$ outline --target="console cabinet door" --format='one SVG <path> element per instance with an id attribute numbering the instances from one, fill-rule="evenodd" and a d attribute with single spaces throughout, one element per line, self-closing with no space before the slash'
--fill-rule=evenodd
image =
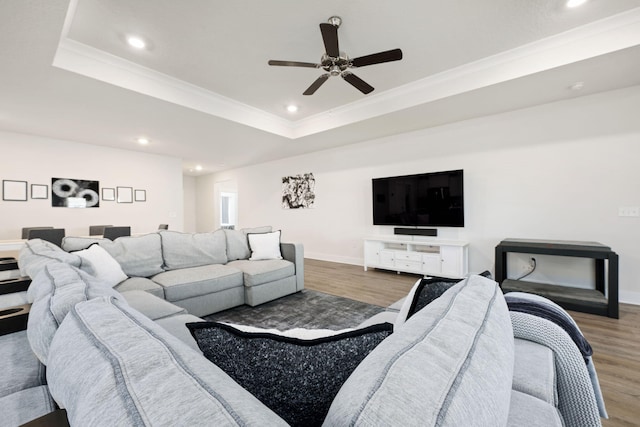
<path id="1" fill-rule="evenodd" d="M 436 253 L 432 254 L 423 254 L 422 257 L 423 265 L 422 272 L 426 275 L 436 275 L 441 274 L 441 262 L 440 255 Z"/>
<path id="2" fill-rule="evenodd" d="M 462 254 L 463 248 L 454 246 L 440 246 L 441 266 L 441 273 L 444 275 L 448 275 L 460 277 L 462 276 L 461 269 L 462 271 Z"/>
<path id="3" fill-rule="evenodd" d="M 379 251 L 380 265 L 384 266 L 393 267 L 395 266 L 395 262 L 394 251 L 383 250 Z"/>

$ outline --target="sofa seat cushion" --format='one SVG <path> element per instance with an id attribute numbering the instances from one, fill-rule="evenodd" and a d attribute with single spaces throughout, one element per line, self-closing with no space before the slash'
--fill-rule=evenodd
<path id="1" fill-rule="evenodd" d="M 105 249 L 120 265 L 127 276 L 134 277 L 149 277 L 163 271 L 163 262 L 161 244 L 161 239 L 159 233 L 152 233 L 140 236 L 127 236 L 118 238 L 113 241 L 106 239 L 99 242 L 99 245 Z"/>
<path id="2" fill-rule="evenodd" d="M 366 357 L 345 383 L 333 402 L 325 422 L 329 425 L 398 425 L 400 420 L 413 420 L 417 426 L 461 426 L 470 424 L 488 426 L 506 425 L 509 412 L 514 356 L 513 332 L 506 303 L 499 287 L 494 281 L 478 276 L 471 276 L 454 286 L 414 315 Z"/>
<path id="3" fill-rule="evenodd" d="M 8 427 L 19 426 L 56 410 L 55 404 L 48 390 L 47 386 L 43 385 L 22 390 L 18 392 L 0 398 L 0 413 L 2 418 L 1 425 Z"/>
<path id="4" fill-rule="evenodd" d="M 144 291 L 136 290 L 122 292 L 121 294 L 130 306 L 143 314 L 152 320 L 156 320 L 180 314 L 187 314 L 186 310 L 149 293 Z"/>
<path id="5" fill-rule="evenodd" d="M 60 327 L 53 341 L 47 375 L 50 392 L 58 404 L 66 409 L 70 425 L 85 426 L 103 425 L 124 426 L 204 426 L 255 425 L 284 426 L 284 422 L 216 366 L 154 322 L 113 298 L 98 298 L 76 305 Z"/>
<path id="6" fill-rule="evenodd" d="M 38 386 L 45 384 L 45 372 L 44 365 L 40 362 L 32 351 L 28 340 L 26 331 L 17 332 L 0 336 L 0 398 L 25 389 Z"/>
<path id="7" fill-rule="evenodd" d="M 249 287 L 257 286 L 295 275 L 295 269 L 294 264 L 289 261 L 280 259 L 274 259 L 270 260 L 265 260 L 253 261 L 245 260 L 231 261 L 228 265 L 243 272 L 244 286 Z"/>
<path id="8" fill-rule="evenodd" d="M 204 233 L 184 233 L 173 231 L 161 231 L 162 253 L 165 270 L 172 270 L 214 264 L 225 264 L 227 261 L 225 234 L 221 229 L 214 232 Z"/>
<path id="9" fill-rule="evenodd" d="M 564 425 L 559 412 L 556 407 L 531 395 L 513 390 L 511 395 L 510 408 L 508 419 L 507 426 L 518 427 L 522 426 L 533 427 L 563 427 Z"/>
<path id="10" fill-rule="evenodd" d="M 514 374 L 512 388 L 517 391 L 531 395 L 546 402 L 557 408 L 558 402 L 554 353 L 550 348 L 534 342 L 517 338 L 514 341 L 515 360 L 514 361 Z"/>
<path id="11" fill-rule="evenodd" d="M 196 341 L 195 340 L 186 325 L 188 323 L 203 322 L 204 320 L 191 314 L 179 314 L 177 315 L 163 318 L 155 321 L 155 322 L 177 338 L 195 350 L 201 352 Z"/>
<path id="12" fill-rule="evenodd" d="M 145 291 L 160 298 L 164 298 L 164 291 L 163 287 L 158 284 L 154 282 L 150 279 L 141 277 L 131 277 L 115 286 L 114 289 L 120 292 L 124 292 L 134 290 L 138 290 Z"/>
<path id="13" fill-rule="evenodd" d="M 107 284 L 84 272 L 67 264 L 59 263 L 47 264 L 44 269 L 33 281 L 31 285 L 37 289 L 28 319 L 27 334 L 33 352 L 46 366 L 50 344 L 59 326 L 75 304 L 101 296 L 110 296 L 121 299 L 122 295 Z"/>
<path id="14" fill-rule="evenodd" d="M 242 273 L 237 269 L 230 266 L 215 264 L 210 265 L 163 272 L 152 277 L 153 281 L 161 285 L 164 289 L 165 299 L 172 302 L 217 292 L 236 287 L 242 286 L 243 281 Z"/>

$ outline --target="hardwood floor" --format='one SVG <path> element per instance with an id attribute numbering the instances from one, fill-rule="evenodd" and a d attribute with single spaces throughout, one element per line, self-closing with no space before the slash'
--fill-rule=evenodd
<path id="1" fill-rule="evenodd" d="M 570 312 L 594 350 L 594 360 L 610 419 L 603 421 L 603 427 L 640 426 L 640 314 L 640 306 L 625 304 L 620 304 L 620 319 L 616 319 L 577 312 Z M 420 276 L 377 270 L 364 271 L 362 267 L 309 259 L 305 259 L 305 288 L 385 307 L 404 297 Z"/>

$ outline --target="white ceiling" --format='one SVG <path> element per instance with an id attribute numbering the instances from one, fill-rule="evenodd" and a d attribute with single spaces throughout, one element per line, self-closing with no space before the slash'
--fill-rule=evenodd
<path id="1" fill-rule="evenodd" d="M 186 172 L 201 163 L 205 173 L 301 154 L 483 115 L 640 84 L 640 0 L 591 0 L 577 9 L 567 9 L 564 0 L 406 0 L 400 3 L 380 0 L 271 1 L 165 0 L 12 0 L 0 2 L 0 129 L 87 143 L 182 157 Z M 323 71 L 317 69 L 267 66 L 268 59 L 318 62 L 324 50 L 318 25 L 334 14 L 344 19 L 339 31 L 340 49 L 353 57 L 401 47 L 404 59 L 352 70 L 376 89 L 365 96 L 337 76 L 329 79 L 312 97 L 301 94 Z M 134 50 L 124 42 L 129 34 L 141 35 L 148 43 L 146 50 Z M 137 137 L 147 136 L 152 142 L 144 147 L 135 144 Z M 290 102 L 299 106 L 299 112 L 290 115 L 285 108 Z M 567 88 L 577 81 L 584 82 L 584 88 L 576 92 Z"/>

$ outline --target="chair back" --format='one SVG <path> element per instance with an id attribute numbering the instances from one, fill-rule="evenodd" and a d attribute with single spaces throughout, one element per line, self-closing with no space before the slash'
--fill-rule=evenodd
<path id="1" fill-rule="evenodd" d="M 48 229 L 52 229 L 54 227 L 50 226 L 44 226 L 40 227 L 26 227 L 22 228 L 22 232 L 21 237 L 23 239 L 28 239 L 29 237 L 29 232 L 32 230 Z"/>
<path id="2" fill-rule="evenodd" d="M 89 228 L 89 235 L 92 236 L 100 235 L 104 235 L 104 231 L 106 227 L 111 227 L 114 225 L 91 225 Z"/>
<path id="3" fill-rule="evenodd" d="M 48 229 L 44 228 L 42 229 L 34 229 L 29 231 L 28 239 L 33 239 L 38 238 L 52 243 L 60 247 L 61 247 L 63 238 L 65 237 L 65 228 L 52 228 Z"/>
<path id="4" fill-rule="evenodd" d="M 114 240 L 119 237 L 127 236 L 131 236 L 131 226 L 112 226 L 110 227 L 105 227 L 104 230 L 103 237 L 112 240 Z"/>
<path id="5" fill-rule="evenodd" d="M 168 224 L 160 224 L 158 228 L 158 230 L 168 230 Z"/>

